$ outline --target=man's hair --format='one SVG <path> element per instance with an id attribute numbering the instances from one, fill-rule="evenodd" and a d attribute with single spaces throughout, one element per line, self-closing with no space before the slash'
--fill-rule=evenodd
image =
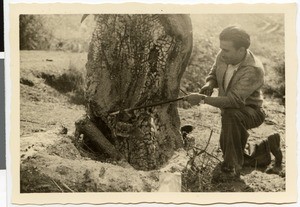
<path id="1" fill-rule="evenodd" d="M 230 26 L 226 28 L 220 33 L 219 38 L 221 40 L 228 41 L 232 41 L 235 48 L 238 49 L 242 47 L 243 47 L 246 49 L 248 49 L 250 45 L 250 37 L 248 33 L 244 30 L 236 26 Z"/>

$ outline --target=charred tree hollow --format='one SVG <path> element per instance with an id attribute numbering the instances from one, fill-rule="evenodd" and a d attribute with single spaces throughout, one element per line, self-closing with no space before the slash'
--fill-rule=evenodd
<path id="1" fill-rule="evenodd" d="M 109 148 L 113 145 L 114 149 L 113 156 L 119 153 L 135 168 L 141 170 L 149 170 L 156 169 L 166 163 L 173 154 L 175 150 L 183 146 L 182 137 L 180 133 L 180 121 L 177 109 L 176 103 L 170 103 L 148 108 L 144 108 L 125 112 L 124 109 L 150 105 L 154 103 L 175 99 L 178 97 L 181 78 L 188 63 L 192 50 L 192 27 L 189 15 L 173 14 L 132 14 L 128 15 L 110 14 L 95 15 L 96 26 L 89 46 L 88 61 L 86 65 L 87 73 L 86 99 L 87 114 L 95 124 L 85 125 L 85 130 L 93 130 L 97 128 L 101 132 L 101 126 L 105 126 L 105 131 L 110 133 L 98 135 L 104 137 L 105 143 L 101 143 Z M 121 110 L 121 113 L 112 115 L 108 113 Z M 98 133 L 85 132 L 94 136 Z M 101 119 L 101 124 L 97 123 L 97 118 Z"/>

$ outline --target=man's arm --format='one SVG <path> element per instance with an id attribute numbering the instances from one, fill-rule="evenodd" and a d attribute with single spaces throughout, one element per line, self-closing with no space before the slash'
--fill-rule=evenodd
<path id="1" fill-rule="evenodd" d="M 264 81 L 264 72 L 261 70 L 257 68 L 252 67 L 248 67 L 244 70 L 246 71 L 244 75 L 241 78 L 230 90 L 227 95 L 228 96 L 210 97 L 205 97 L 204 102 L 207 104 L 220 108 L 239 108 L 245 105 L 245 101 L 254 91 L 258 89 L 263 85 Z"/>
<path id="2" fill-rule="evenodd" d="M 200 93 L 209 96 L 212 94 L 213 90 L 213 88 L 217 88 L 218 87 L 216 75 L 216 71 L 217 65 L 216 67 L 217 58 L 219 57 L 217 57 L 215 62 L 210 70 L 210 71 L 207 77 L 206 76 L 206 81 L 205 85 L 201 88 Z"/>
<path id="3" fill-rule="evenodd" d="M 217 81 L 216 75 L 216 71 L 217 65 L 216 67 L 216 62 L 215 62 L 210 70 L 210 71 L 207 77 L 206 78 L 206 82 L 205 86 L 207 84 L 211 86 L 212 88 L 216 88 L 218 86 Z"/>

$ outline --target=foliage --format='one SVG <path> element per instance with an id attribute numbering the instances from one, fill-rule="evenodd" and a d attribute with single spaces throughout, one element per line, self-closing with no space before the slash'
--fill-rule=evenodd
<path id="1" fill-rule="evenodd" d="M 75 52 L 86 52 L 88 49 L 88 45 L 90 41 L 91 35 L 94 28 L 94 22 L 92 16 L 87 18 L 83 23 L 79 23 L 82 15 L 20 15 L 20 50 L 59 50 Z"/>
<path id="2" fill-rule="evenodd" d="M 272 57 L 269 61 L 273 60 L 273 63 L 269 63 L 269 65 L 265 64 L 265 71 L 266 75 L 265 82 L 263 89 L 263 93 L 268 96 L 270 96 L 273 98 L 281 98 L 284 105 L 285 95 L 285 66 L 284 55 L 277 55 L 277 57 Z"/>
<path id="3" fill-rule="evenodd" d="M 75 104 L 84 104 L 85 79 L 85 72 L 84 68 L 78 68 L 77 66 L 74 62 L 70 62 L 68 70 L 67 70 L 61 74 L 58 75 L 45 72 L 42 72 L 41 76 L 44 80 L 45 78 L 45 83 L 56 89 L 58 91 L 65 94 L 69 97 L 71 102 Z"/>
<path id="4" fill-rule="evenodd" d="M 51 31 L 47 30 L 44 23 L 44 16 L 38 15 L 20 15 L 19 20 L 20 26 L 19 24 L 20 34 L 20 49 L 23 50 L 45 50 L 49 49 L 50 45 L 50 43 L 53 37 Z"/>
<path id="5" fill-rule="evenodd" d="M 212 46 L 212 42 L 208 39 L 202 38 L 195 41 L 194 42 L 193 51 L 190 60 L 189 64 L 183 77 L 181 86 L 185 91 L 190 92 L 197 92 L 205 83 L 205 78 L 207 75 L 210 69 L 213 64 L 217 51 Z"/>

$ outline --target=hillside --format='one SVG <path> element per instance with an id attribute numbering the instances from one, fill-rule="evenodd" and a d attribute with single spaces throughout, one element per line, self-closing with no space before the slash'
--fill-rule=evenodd
<path id="1" fill-rule="evenodd" d="M 279 14 L 237 14 L 233 15 L 225 14 L 191 14 L 194 40 L 192 55 L 188 66 L 181 81 L 181 88 L 189 92 L 197 92 L 202 85 L 219 49 L 218 35 L 225 26 L 236 25 L 243 27 L 251 36 L 251 50 L 263 61 L 266 76 L 263 90 L 265 99 L 264 108 L 267 114 L 266 120 L 263 125 L 256 129 L 250 130 L 249 142 L 254 143 L 277 131 L 281 137 L 281 147 L 284 155 L 282 171 L 278 174 L 267 174 L 264 169 L 253 167 L 243 169 L 240 180 L 230 181 L 224 183 L 212 182 L 212 177 L 216 176 L 222 156 L 219 146 L 220 124 L 220 110 L 206 105 L 202 105 L 191 108 L 178 108 L 182 126 L 187 124 L 193 125 L 194 130 L 189 136 L 191 143 L 195 140 L 195 145 L 185 149 L 178 150 L 167 164 L 159 170 L 147 171 L 139 171 L 135 170 L 125 162 L 118 162 L 100 159 L 94 151 L 87 147 L 82 147 L 74 137 L 75 127 L 74 123 L 85 113 L 84 101 L 85 79 L 85 65 L 87 61 L 87 50 L 93 28 L 93 17 L 89 16 L 84 22 L 80 24 L 81 15 L 36 15 L 32 26 L 30 32 L 33 37 L 40 35 L 43 41 L 33 39 L 31 43 L 25 39 L 26 46 L 43 50 L 21 50 L 20 55 L 20 113 L 21 132 L 20 137 L 21 149 L 21 192 L 122 192 L 126 191 L 135 192 L 177 191 L 190 192 L 285 192 L 285 77 L 284 34 L 284 17 Z"/>
<path id="2" fill-rule="evenodd" d="M 274 191 L 285 191 L 285 167 L 280 175 L 265 174 L 264 169 L 247 168 L 242 171 L 241 180 L 227 183 L 211 183 L 211 179 L 218 166 L 217 164 L 221 157 L 218 141 L 220 126 L 220 115 L 218 110 L 207 105 L 203 105 L 187 109 L 178 108 L 182 125 L 189 124 L 193 125 L 195 129 L 190 136 L 195 138 L 195 149 L 203 149 L 207 146 L 206 151 L 214 157 L 203 154 L 193 157 L 193 151 L 179 150 L 165 167 L 159 170 L 144 172 L 135 170 L 125 163 L 105 162 L 99 161 L 92 152 L 85 151 L 77 146 L 74 137 L 74 123 L 81 115 L 85 113 L 83 105 L 74 104 L 74 91 L 62 90 L 62 82 L 68 89 L 69 78 L 76 70 L 83 70 L 87 55 L 74 53 L 38 51 L 21 51 L 21 78 L 20 82 L 21 112 L 21 192 L 57 192 L 116 191 L 145 191 L 149 192 L 158 191 L 161 186 L 161 177 L 173 175 L 171 182 L 176 181 L 178 174 L 182 176 L 181 191 L 197 191 L 204 192 L 229 191 L 234 192 L 253 191 L 257 192 Z M 264 107 L 268 115 L 267 120 L 261 127 L 250 131 L 251 135 L 249 141 L 254 142 L 263 138 L 276 131 L 281 134 L 281 147 L 285 153 L 285 108 L 272 100 L 267 100 Z M 188 163 L 192 156 L 195 160 L 197 170 L 187 171 Z M 213 131 L 209 144 L 207 145 L 211 131 Z"/>

